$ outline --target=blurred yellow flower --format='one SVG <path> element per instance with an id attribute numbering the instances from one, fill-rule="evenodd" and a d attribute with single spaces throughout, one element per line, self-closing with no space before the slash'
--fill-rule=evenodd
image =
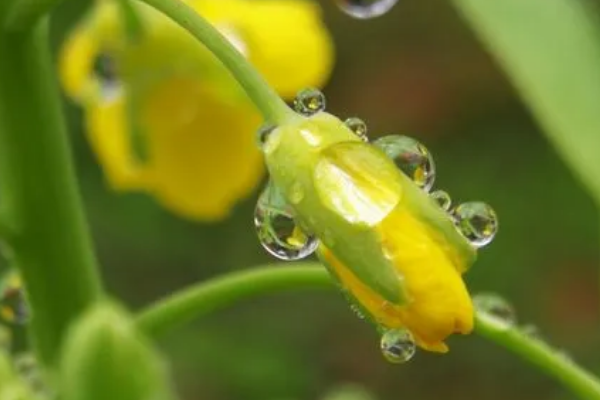
<path id="1" fill-rule="evenodd" d="M 317 251 L 320 258 L 338 280 L 342 288 L 366 316 L 384 330 L 406 329 L 411 332 L 416 344 L 429 351 L 444 352 L 448 350 L 444 340 L 452 333 L 469 333 L 473 327 L 474 312 L 470 297 L 461 276 L 475 260 L 476 250 L 458 231 L 445 211 L 407 176 L 378 148 L 365 142 L 338 119 L 326 113 L 319 113 L 310 118 L 300 118 L 275 130 L 265 143 L 264 150 L 271 178 L 294 209 L 299 225 L 317 236 L 321 242 Z"/>
<path id="2" fill-rule="evenodd" d="M 150 8 L 140 5 L 137 9 L 142 25 L 141 37 L 133 39 L 127 35 L 121 11 L 113 0 L 99 0 L 90 14 L 72 33 L 63 46 L 60 57 L 61 81 L 68 95 L 84 107 L 88 138 L 104 170 L 108 183 L 115 189 L 123 191 L 144 191 L 156 197 L 160 203 L 181 216 L 203 221 L 217 220 L 227 216 L 236 202 L 251 192 L 263 175 L 263 160 L 255 145 L 255 132 L 260 123 L 259 115 L 233 79 L 213 56 L 184 30 Z M 284 98 L 290 99 L 302 87 L 323 85 L 332 68 L 333 50 L 329 36 L 320 19 L 320 10 L 314 1 L 289 0 L 188 0 L 189 4 L 216 27 L 261 72 L 272 87 Z"/>

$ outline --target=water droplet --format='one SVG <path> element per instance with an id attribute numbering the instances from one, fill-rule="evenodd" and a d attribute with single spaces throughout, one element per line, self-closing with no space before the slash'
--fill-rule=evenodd
<path id="1" fill-rule="evenodd" d="M 257 144 L 259 148 L 260 149 L 264 149 L 265 146 L 271 134 L 277 127 L 276 125 L 270 124 L 263 124 L 257 131 L 256 140 L 257 138 Z"/>
<path id="2" fill-rule="evenodd" d="M 514 325 L 517 319 L 515 310 L 510 303 L 500 296 L 492 293 L 482 293 L 474 296 L 473 301 L 475 308 L 479 311 L 483 312 L 490 317 L 493 317 L 497 322 L 509 327 Z"/>
<path id="3" fill-rule="evenodd" d="M 305 233 L 296 222 L 294 218 L 293 212 L 283 199 L 277 188 L 273 184 L 269 183 L 259 198 L 255 211 L 255 216 L 254 220 L 259 240 L 264 248 L 271 254 L 276 257 L 283 260 L 298 260 L 309 256 L 316 250 L 318 243 L 316 236 Z"/>
<path id="4" fill-rule="evenodd" d="M 361 119 L 354 117 L 352 117 L 345 120 L 344 124 L 355 134 L 364 141 L 368 143 L 367 131 L 368 131 L 366 123 Z"/>
<path id="5" fill-rule="evenodd" d="M 325 110 L 326 105 L 326 101 L 325 97 L 322 92 L 315 88 L 306 88 L 298 92 L 294 100 L 294 107 L 295 111 L 302 115 L 309 116 L 313 115 L 317 113 Z"/>
<path id="6" fill-rule="evenodd" d="M 359 306 L 351 302 L 350 307 L 351 309 L 354 313 L 359 319 L 365 319 L 365 315 L 364 314 Z"/>
<path id="7" fill-rule="evenodd" d="M 496 214 L 490 206 L 482 202 L 468 202 L 461 204 L 454 209 L 453 214 L 456 226 L 466 239 L 470 241 L 472 245 L 479 248 L 488 244 L 492 241 L 498 230 L 498 222 Z"/>
<path id="8" fill-rule="evenodd" d="M 430 197 L 438 203 L 438 204 L 443 210 L 448 211 L 450 208 L 452 203 L 450 195 L 445 191 L 443 190 L 437 190 L 430 193 Z"/>
<path id="9" fill-rule="evenodd" d="M 384 151 L 389 158 L 393 160 L 400 170 L 415 182 L 416 185 L 426 191 L 430 190 L 435 180 L 435 167 L 432 155 L 425 146 L 416 140 L 407 136 L 397 135 L 391 135 L 377 139 L 373 144 Z"/>
<path id="10" fill-rule="evenodd" d="M 524 325 L 520 328 L 521 332 L 531 338 L 537 339 L 541 339 L 541 336 L 539 328 L 535 325 L 530 323 Z"/>
<path id="11" fill-rule="evenodd" d="M 101 98 L 106 101 L 112 101 L 122 93 L 122 84 L 118 76 L 117 71 L 116 63 L 113 57 L 108 52 L 100 52 L 94 61 L 93 70 L 94 76 L 98 83 Z"/>
<path id="12" fill-rule="evenodd" d="M 389 11 L 397 2 L 399 0 L 336 0 L 336 3 L 342 11 L 355 18 L 364 19 L 374 18 L 382 15 Z"/>
<path id="13" fill-rule="evenodd" d="M 0 292 L 0 318 L 6 322 L 18 325 L 21 325 L 27 323 L 29 319 L 29 308 L 27 302 L 24 288 L 19 274 L 15 271 L 10 271 L 3 277 Z"/>
<path id="14" fill-rule="evenodd" d="M 404 329 L 387 330 L 382 336 L 380 345 L 383 356 L 390 362 L 395 363 L 404 363 L 412 359 L 416 351 L 416 345 L 411 333 Z"/>

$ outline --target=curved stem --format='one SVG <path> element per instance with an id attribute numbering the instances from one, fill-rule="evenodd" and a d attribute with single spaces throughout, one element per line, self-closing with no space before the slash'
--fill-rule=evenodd
<path id="1" fill-rule="evenodd" d="M 224 275 L 173 294 L 161 301 L 157 302 L 150 306 L 138 316 L 137 321 L 138 327 L 150 336 L 157 337 L 167 332 L 194 319 L 234 304 L 242 300 L 262 295 L 295 289 L 312 288 L 329 288 L 333 285 L 330 276 L 318 263 L 296 263 L 291 266 L 282 267 L 278 265 L 260 267 L 240 272 L 236 272 Z"/>
<path id="2" fill-rule="evenodd" d="M 0 133 L 0 190 L 2 205 L 3 226 L 11 230 L 8 242 L 26 287 L 33 316 L 31 330 L 39 358 L 47 365 L 56 360 L 64 335 L 71 323 L 86 308 L 102 295 L 97 267 L 75 177 L 48 40 L 48 25 L 44 19 L 30 29 L 13 32 L 0 31 Z"/>
<path id="3" fill-rule="evenodd" d="M 182 0 L 139 0 L 161 12 L 185 29 L 208 48 L 222 63 L 244 89 L 254 104 L 258 107 L 266 122 L 277 124 L 283 123 L 293 114 L 289 108 L 248 61 L 215 28 Z"/>
<path id="4" fill-rule="evenodd" d="M 505 323 L 492 316 L 479 312 L 476 316 L 475 330 L 480 335 L 512 351 L 563 383 L 582 398 L 587 399 L 600 399 L 600 383 L 596 377 L 576 364 L 563 352 L 553 348 L 543 341 L 525 333 L 516 327 L 507 327 Z"/>
<path id="5" fill-rule="evenodd" d="M 169 297 L 150 306 L 139 315 L 137 321 L 138 327 L 147 334 L 154 337 L 161 335 L 193 319 L 210 313 L 251 297 L 292 289 L 334 288 L 333 281 L 324 268 L 317 263 L 301 263 L 291 266 L 274 265 L 229 274 L 170 295 Z M 555 378 L 583 398 L 591 400 L 600 400 L 600 384 L 597 378 L 545 343 L 523 333 L 516 327 L 509 327 L 490 316 L 479 312 L 476 318 L 475 331 L 482 336 L 503 346 L 536 366 L 542 371 Z"/>

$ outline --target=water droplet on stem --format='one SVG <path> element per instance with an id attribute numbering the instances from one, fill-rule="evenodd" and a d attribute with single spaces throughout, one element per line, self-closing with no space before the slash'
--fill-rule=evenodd
<path id="1" fill-rule="evenodd" d="M 294 100 L 294 110 L 300 114 L 307 116 L 310 116 L 325 110 L 326 105 L 326 101 L 325 97 L 322 92 L 315 88 L 306 88 L 298 92 Z"/>
<path id="2" fill-rule="evenodd" d="M 479 311 L 483 312 L 489 316 L 494 318 L 497 322 L 509 327 L 515 325 L 517 320 L 516 313 L 511 304 L 502 297 L 496 294 L 490 293 L 481 293 L 483 294 L 478 294 L 473 297 L 473 301 L 475 308 Z"/>

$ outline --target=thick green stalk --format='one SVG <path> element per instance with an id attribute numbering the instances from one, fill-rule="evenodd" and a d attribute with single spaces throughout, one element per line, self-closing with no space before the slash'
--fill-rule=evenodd
<path id="1" fill-rule="evenodd" d="M 151 306 L 140 314 L 137 321 L 139 328 L 149 335 L 156 337 L 192 320 L 249 298 L 286 290 L 295 289 L 334 288 L 333 282 L 330 276 L 323 267 L 316 263 L 301 263 L 294 266 L 281 266 L 275 265 L 234 273 L 205 282 L 171 295 L 167 298 Z M 476 317 L 475 332 L 510 350 L 556 379 L 584 399 L 593 400 L 600 400 L 600 383 L 597 378 L 545 343 L 520 331 L 518 327 L 508 326 L 483 313 L 479 313 Z"/>
<path id="2" fill-rule="evenodd" d="M 229 71 L 243 88 L 252 101 L 262 114 L 266 122 L 277 124 L 285 122 L 293 114 L 284 102 L 247 60 L 236 50 L 234 46 L 209 23 L 188 5 L 184 2 L 179 0 L 139 0 L 163 13 L 185 29 L 209 49 Z"/>
<path id="3" fill-rule="evenodd" d="M 98 274 L 72 163 L 56 80 L 49 49 L 47 23 L 44 19 L 30 29 L 10 33 L 0 31 L 0 128 L 0 195 L 5 225 L 11 227 L 12 233 L 8 239 L 14 258 L 26 285 L 33 316 L 31 326 L 35 345 L 41 359 L 48 364 L 55 360 L 63 337 L 70 324 L 83 310 L 100 297 L 101 291 Z"/>

